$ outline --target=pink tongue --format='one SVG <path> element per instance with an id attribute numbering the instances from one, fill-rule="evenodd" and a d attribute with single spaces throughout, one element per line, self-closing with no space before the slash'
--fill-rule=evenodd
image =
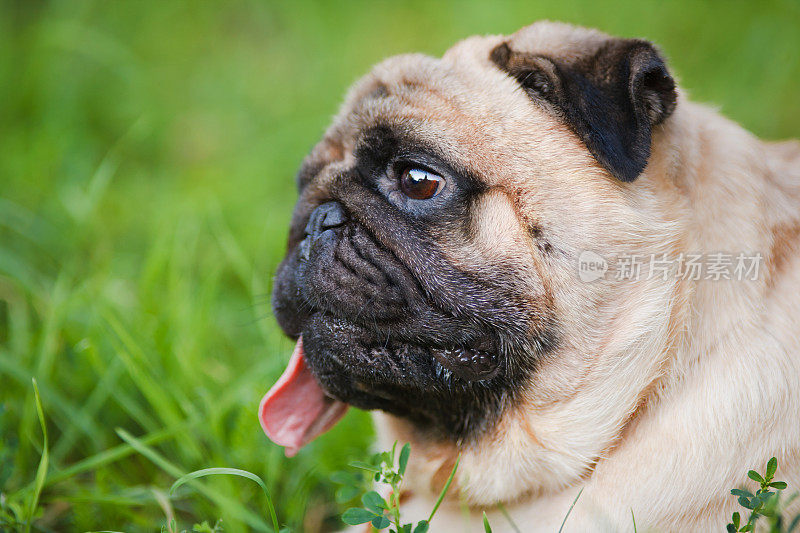
<path id="1" fill-rule="evenodd" d="M 326 396 L 313 377 L 305 364 L 302 337 L 298 341 L 289 363 L 281 377 L 262 399 L 259 410 L 259 419 L 266 434 L 276 444 L 284 446 L 286 457 L 294 456 L 300 448 L 335 425 L 346 413 L 348 405 Z"/>

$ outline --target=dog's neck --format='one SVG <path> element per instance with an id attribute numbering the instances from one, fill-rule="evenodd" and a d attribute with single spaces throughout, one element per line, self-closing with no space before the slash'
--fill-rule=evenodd
<path id="1" fill-rule="evenodd" d="M 752 260 L 756 268 L 741 280 L 736 279 L 685 283 L 691 285 L 690 313 L 685 328 L 693 333 L 684 351 L 688 359 L 682 364 L 692 364 L 692 357 L 698 357 L 744 323 L 755 321 L 762 310 L 758 307 L 781 272 L 775 258 L 780 254 L 780 234 L 784 228 L 798 228 L 797 206 L 800 196 L 797 185 L 790 185 L 789 175 L 782 173 L 768 153 L 772 147 L 708 108 L 687 103 L 692 108 L 690 113 L 676 117 L 672 137 L 679 142 L 670 155 L 676 162 L 673 180 L 686 206 L 687 220 L 685 253 L 727 254 L 734 263 L 739 253 Z"/>

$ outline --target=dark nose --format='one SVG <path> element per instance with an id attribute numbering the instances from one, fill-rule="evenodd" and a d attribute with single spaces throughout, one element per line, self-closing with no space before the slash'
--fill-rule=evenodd
<path id="1" fill-rule="evenodd" d="M 343 207 L 339 202 L 331 201 L 319 206 L 312 212 L 305 230 L 305 234 L 313 239 L 317 238 L 323 231 L 343 225 L 347 221 L 347 217 Z"/>
<path id="2" fill-rule="evenodd" d="M 304 257 L 308 259 L 312 244 L 326 231 L 343 225 L 348 219 L 345 211 L 343 207 L 339 202 L 331 201 L 318 206 L 312 213 L 304 230 L 306 237 L 301 244 L 301 249 Z"/>

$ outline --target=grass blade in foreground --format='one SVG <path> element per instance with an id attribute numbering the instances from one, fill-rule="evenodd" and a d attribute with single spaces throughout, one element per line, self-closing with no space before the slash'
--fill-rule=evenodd
<path id="1" fill-rule="evenodd" d="M 498 503 L 497 507 L 501 512 L 504 516 L 515 533 L 521 533 L 521 531 L 512 518 L 510 514 L 502 503 Z"/>
<path id="2" fill-rule="evenodd" d="M 203 469 L 186 474 L 175 481 L 169 490 L 169 494 L 172 495 L 176 489 L 191 480 L 211 475 L 230 475 L 237 476 L 249 479 L 258 484 L 262 490 L 266 498 L 268 510 L 275 532 L 279 531 L 278 519 L 267 487 L 265 483 L 259 476 L 248 471 L 231 468 L 216 467 L 212 468 Z"/>
<path id="3" fill-rule="evenodd" d="M 36 408 L 43 435 L 43 444 L 41 457 L 35 479 L 34 489 L 32 494 L 26 519 L 25 529 L 26 533 L 30 532 L 33 518 L 38 504 L 39 498 L 45 483 L 49 462 L 48 438 L 45 420 L 39 392 L 35 378 L 32 381 L 35 397 Z"/>
<path id="4" fill-rule="evenodd" d="M 236 518 L 247 524 L 250 528 L 260 531 L 270 531 L 271 527 L 266 524 L 261 516 L 257 515 L 237 501 L 208 487 L 198 484 L 196 489 L 215 502 L 218 506 L 227 508 Z M 161 469 L 178 479 L 183 476 L 181 469 L 168 461 L 154 449 L 146 445 L 140 440 L 121 428 L 117 428 L 116 433 L 127 443 L 131 445 L 134 449 Z"/>
<path id="5" fill-rule="evenodd" d="M 566 514 L 558 531 L 558 533 L 561 533 L 568 518 L 581 495 L 584 489 L 585 488 L 581 488 L 577 495 L 570 506 Z"/>
<path id="6" fill-rule="evenodd" d="M 460 460 L 460 453 L 454 464 L 454 466 L 445 485 L 440 493 L 435 505 L 430 514 L 428 519 L 428 523 L 430 523 L 442 502 L 451 484 L 459 464 Z"/>

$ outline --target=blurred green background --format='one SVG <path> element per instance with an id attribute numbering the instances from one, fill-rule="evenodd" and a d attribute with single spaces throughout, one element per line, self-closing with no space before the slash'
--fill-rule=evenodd
<path id="1" fill-rule="evenodd" d="M 173 515 L 179 528 L 222 518 L 226 531 L 267 529 L 263 496 L 256 485 L 240 478 L 217 477 L 168 497 L 167 490 L 179 474 L 220 465 L 246 469 L 264 477 L 273 495 L 281 522 L 301 531 L 329 530 L 340 525 L 330 473 L 365 455 L 372 433 L 367 415 L 351 411 L 345 421 L 289 461 L 262 433 L 255 416 L 258 400 L 284 368 L 292 347 L 277 329 L 269 307 L 270 279 L 281 256 L 295 194 L 293 176 L 303 156 L 320 136 L 349 84 L 385 55 L 415 51 L 439 55 L 457 40 L 475 33 L 507 33 L 540 18 L 570 21 L 626 36 L 649 38 L 662 46 L 678 79 L 694 99 L 711 103 L 761 137 L 800 137 L 800 2 L 659 2 L 602 3 L 590 0 L 495 2 L 153 2 L 0 1 L 0 530 L 15 529 L 32 511 L 35 531 L 157 531 Z M 43 444 L 30 378 L 37 378 L 47 423 L 49 456 L 47 476 L 38 506 L 30 507 Z"/>

